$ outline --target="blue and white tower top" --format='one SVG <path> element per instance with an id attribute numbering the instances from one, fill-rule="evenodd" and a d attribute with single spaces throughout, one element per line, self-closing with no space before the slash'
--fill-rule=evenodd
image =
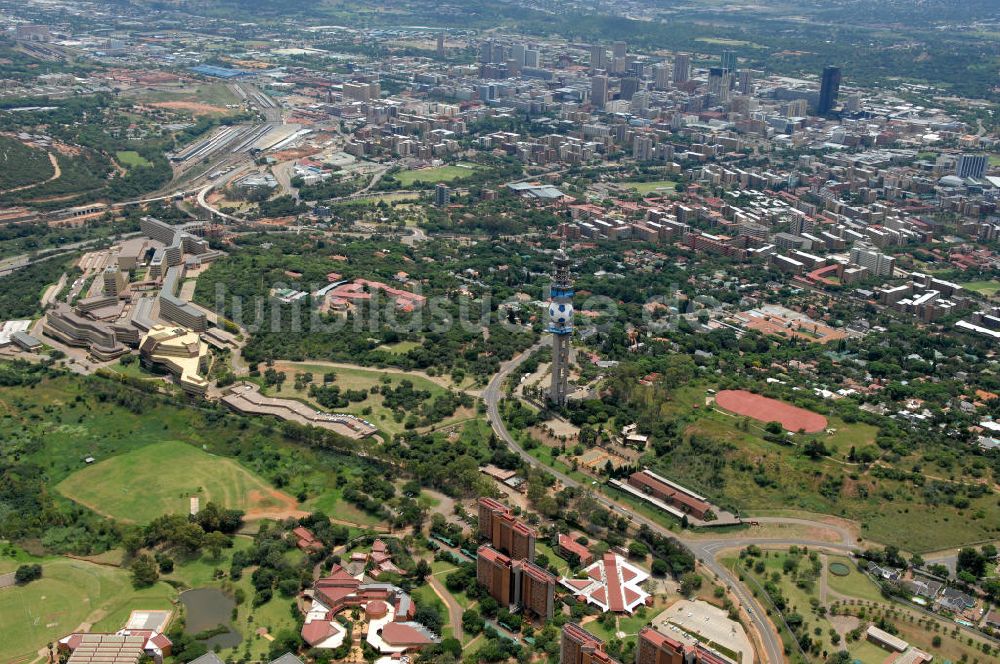
<path id="1" fill-rule="evenodd" d="M 550 291 L 550 301 L 548 309 L 549 319 L 548 332 L 559 335 L 567 335 L 573 332 L 573 311 L 572 298 L 574 294 L 573 284 L 570 280 L 569 273 L 570 260 L 563 251 L 559 250 L 554 259 L 554 278 Z"/>

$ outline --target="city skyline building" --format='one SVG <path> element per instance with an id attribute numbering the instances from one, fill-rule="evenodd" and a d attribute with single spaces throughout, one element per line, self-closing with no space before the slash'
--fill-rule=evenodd
<path id="1" fill-rule="evenodd" d="M 984 176 L 988 163 L 988 156 L 984 154 L 961 154 L 958 158 L 956 164 L 956 175 L 961 178 L 968 178 L 979 179 Z"/>
<path id="2" fill-rule="evenodd" d="M 728 72 L 735 72 L 737 68 L 737 59 L 736 52 L 732 50 L 723 50 L 720 60 L 721 67 Z"/>
<path id="3" fill-rule="evenodd" d="M 603 110 L 607 102 L 609 80 L 607 76 L 603 75 L 597 75 L 592 78 L 591 85 L 591 103 L 596 109 Z"/>
<path id="4" fill-rule="evenodd" d="M 674 84 L 686 83 L 690 77 L 690 55 L 678 53 L 674 55 L 673 72 L 673 80 Z"/>
<path id="5" fill-rule="evenodd" d="M 827 115 L 833 110 L 837 102 L 841 80 L 841 68 L 834 66 L 826 66 L 823 71 L 819 96 L 819 100 L 817 106 L 817 115 Z"/>

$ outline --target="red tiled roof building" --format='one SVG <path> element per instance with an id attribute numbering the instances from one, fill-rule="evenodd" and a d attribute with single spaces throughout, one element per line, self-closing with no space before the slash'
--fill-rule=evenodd
<path id="1" fill-rule="evenodd" d="M 653 473 L 646 471 L 638 471 L 629 476 L 628 483 L 634 487 L 684 512 L 692 515 L 699 519 L 704 519 L 706 515 L 711 509 L 711 505 L 707 502 L 663 481 Z"/>
<path id="2" fill-rule="evenodd" d="M 593 555 L 585 545 L 581 544 L 565 534 L 559 534 L 558 539 L 558 548 L 561 556 L 566 558 L 571 554 L 578 556 L 580 566 L 588 566 L 593 560 Z"/>

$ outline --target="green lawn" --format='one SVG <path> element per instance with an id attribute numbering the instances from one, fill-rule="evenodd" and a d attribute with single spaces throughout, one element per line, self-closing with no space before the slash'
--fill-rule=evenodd
<path id="1" fill-rule="evenodd" d="M 224 506 L 246 510 L 252 507 L 267 507 L 267 494 L 272 490 L 269 485 L 231 459 L 211 455 L 191 445 L 178 441 L 170 441 L 151 445 L 104 460 L 76 472 L 56 487 L 60 493 L 101 513 L 121 521 L 145 523 L 165 513 L 189 513 L 190 496 L 199 496 L 202 504 L 212 501 Z"/>
<path id="2" fill-rule="evenodd" d="M 991 297 L 999 292 L 1000 292 L 1000 281 L 994 280 L 983 280 L 981 281 L 974 281 L 961 284 L 964 288 L 981 294 L 987 297 Z"/>
<path id="3" fill-rule="evenodd" d="M 671 180 L 660 180 L 648 182 L 635 182 L 625 183 L 627 187 L 634 190 L 643 195 L 654 193 L 674 193 L 677 182 Z"/>
<path id="4" fill-rule="evenodd" d="M 151 162 L 137 152 L 129 150 L 130 151 L 118 151 L 116 154 L 116 158 L 119 163 L 129 168 L 136 167 L 146 167 L 152 165 Z"/>
<path id="5" fill-rule="evenodd" d="M 845 596 L 874 601 L 884 601 L 879 589 L 871 579 L 857 569 L 856 564 L 851 560 L 845 557 L 829 556 L 828 563 L 839 562 L 847 566 L 850 571 L 849 575 L 841 577 L 828 572 L 827 577 L 830 590 Z"/>
<path id="6" fill-rule="evenodd" d="M 171 609 L 169 600 L 176 592 L 163 582 L 139 591 L 133 590 L 127 571 L 77 560 L 56 559 L 43 563 L 43 578 L 26 585 L 0 590 L 0 633 L 0 663 L 29 662 L 38 650 L 48 643 L 76 630 L 81 623 L 104 617 L 95 625 L 95 629 L 120 629 L 128 615 L 134 609 Z"/>
<path id="7" fill-rule="evenodd" d="M 449 182 L 470 176 L 481 169 L 473 166 L 446 165 L 438 167 L 404 171 L 392 175 L 399 181 L 403 187 L 409 187 L 418 181 L 426 183 Z"/>
<path id="8" fill-rule="evenodd" d="M 767 48 L 762 45 L 747 41 L 734 39 L 709 37 L 699 37 L 694 39 L 697 41 L 712 44 L 730 46 L 737 46 L 748 47 L 758 49 Z"/>
<path id="9" fill-rule="evenodd" d="M 380 345 L 377 350 L 382 350 L 394 354 L 401 355 L 405 354 L 411 350 L 421 347 L 421 343 L 414 341 L 402 341 L 391 344 Z"/>
<path id="10" fill-rule="evenodd" d="M 864 664 L 882 664 L 889 656 L 889 652 L 864 639 L 862 639 L 848 646 L 848 650 L 851 655 L 852 659 L 860 660 Z"/>
<path id="11" fill-rule="evenodd" d="M 319 511 L 339 520 L 355 524 L 360 527 L 375 526 L 384 522 L 342 499 L 342 493 L 339 488 L 334 489 L 327 489 L 315 497 L 308 500 L 301 505 L 302 509 L 308 511 Z"/>

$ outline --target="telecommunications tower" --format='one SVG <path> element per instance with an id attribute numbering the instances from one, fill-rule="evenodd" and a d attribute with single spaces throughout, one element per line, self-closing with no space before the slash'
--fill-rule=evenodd
<path id="1" fill-rule="evenodd" d="M 570 340 L 573 330 L 573 312 L 572 299 L 574 292 L 569 273 L 570 260 L 560 248 L 554 259 L 554 276 L 550 294 L 548 332 L 553 334 L 550 399 L 557 406 L 564 406 L 567 400 L 570 345 Z"/>

